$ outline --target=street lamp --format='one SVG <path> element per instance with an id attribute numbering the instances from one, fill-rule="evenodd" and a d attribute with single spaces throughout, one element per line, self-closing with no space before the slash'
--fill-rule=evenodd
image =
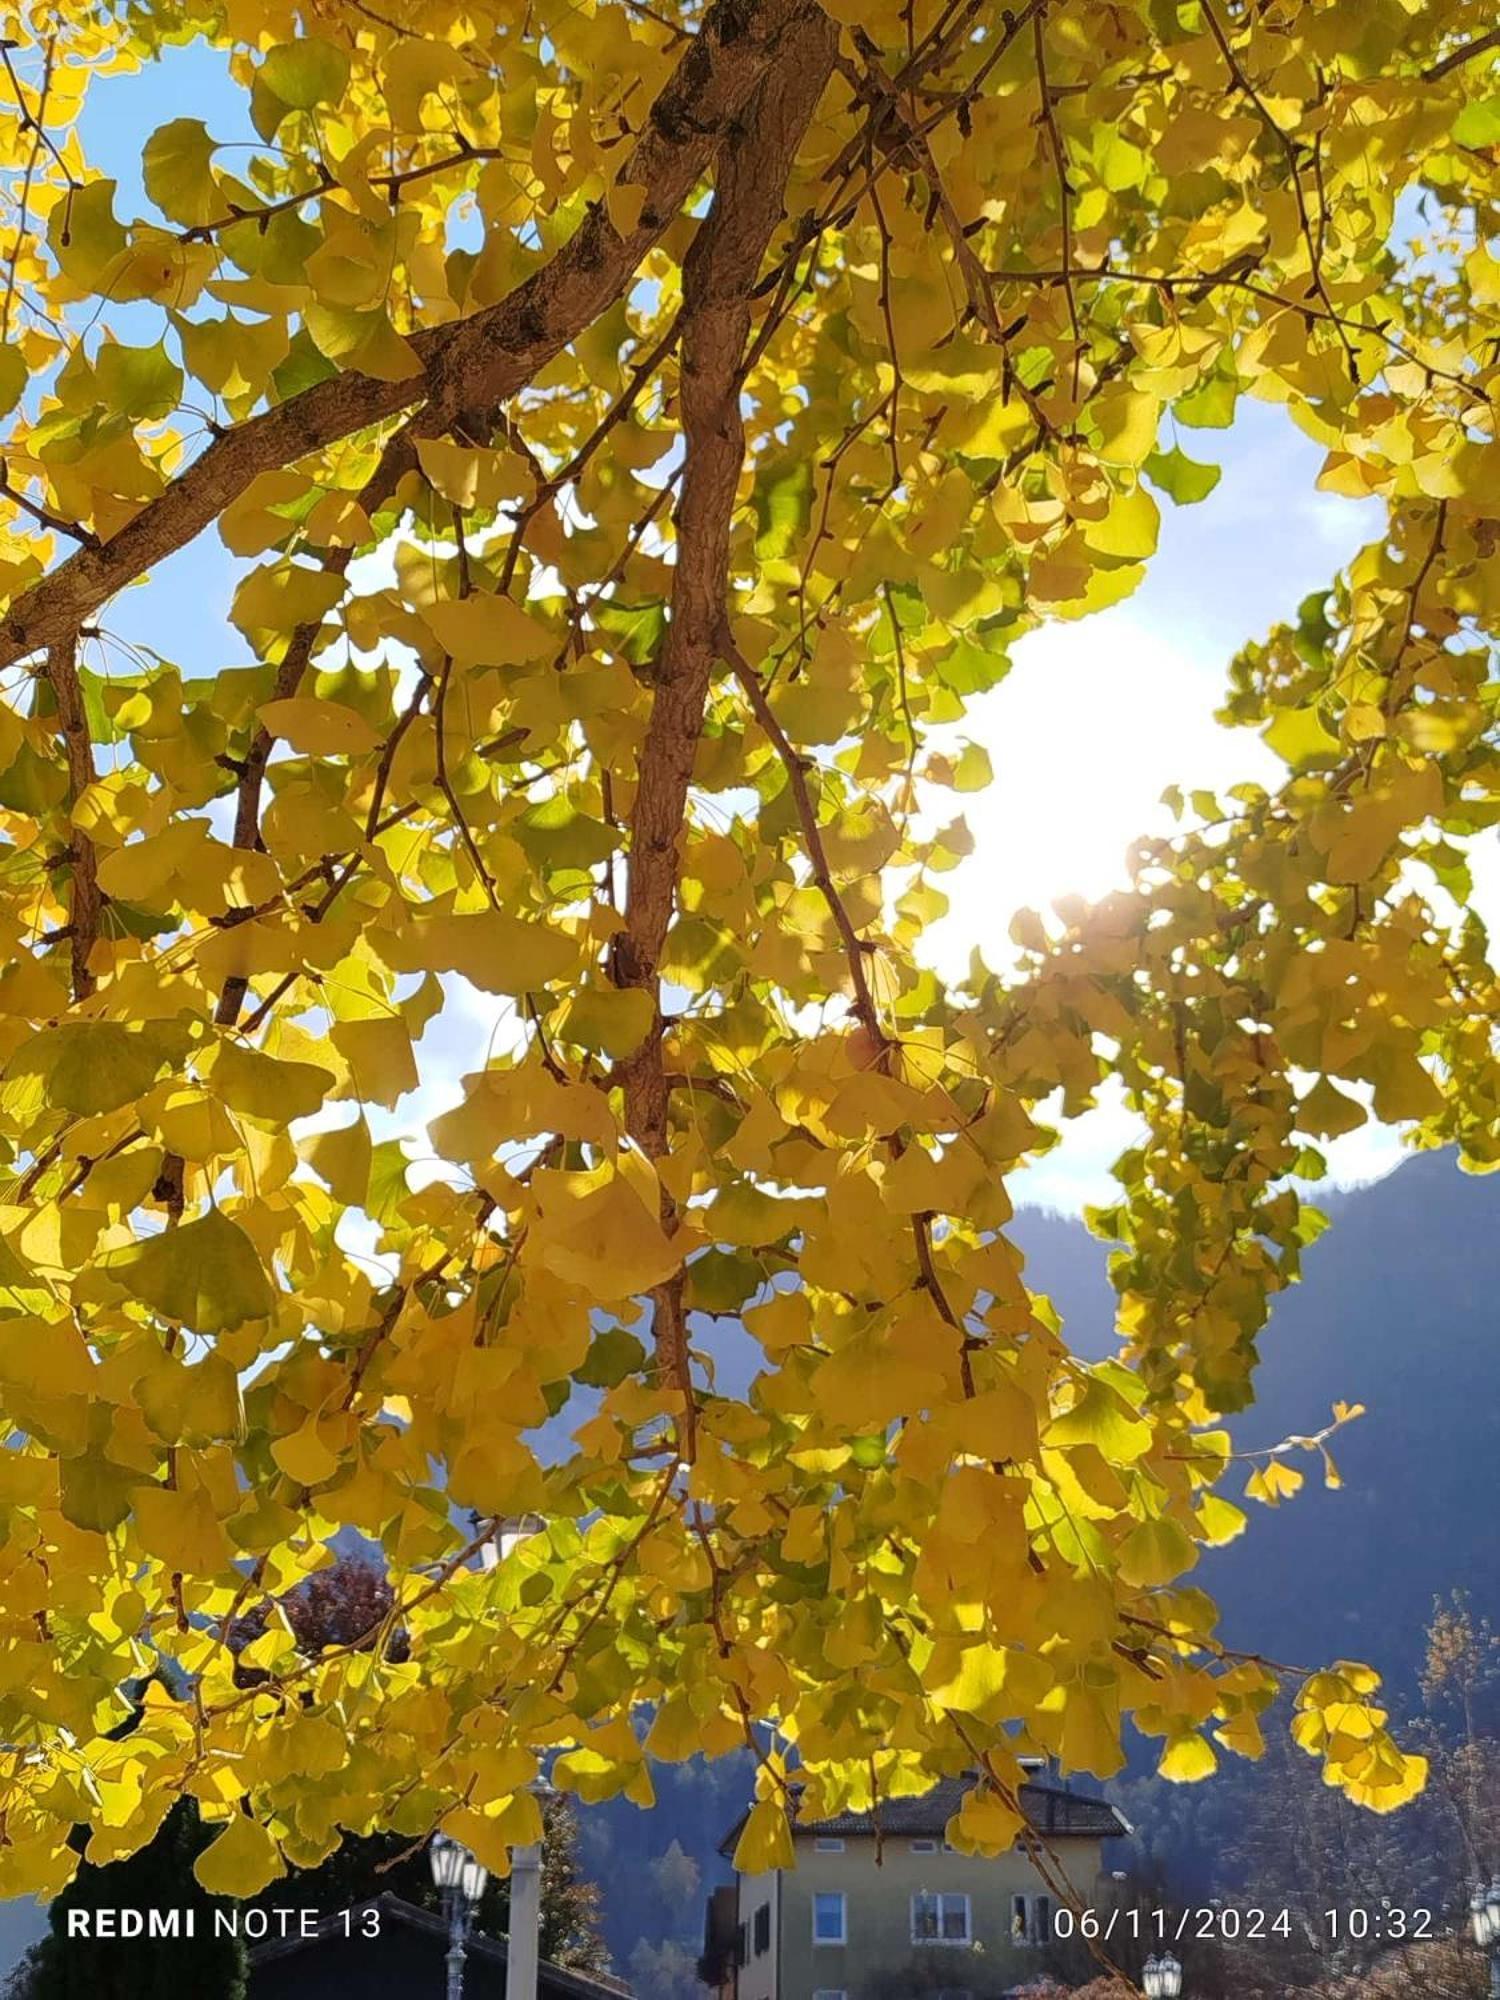
<path id="1" fill-rule="evenodd" d="M 542 1843 L 530 1843 L 513 1847 L 510 1858 L 509 1903 L 506 1956 L 506 2000 L 536 2000 L 538 1989 Z M 547 1523 L 537 1514 L 502 1517 L 480 1553 L 481 1566 L 487 1570 L 507 1560 L 521 1543 L 544 1530 Z M 547 1787 L 538 1783 L 532 1788 L 540 1800 L 547 1795 Z M 450 1987 L 450 2000 L 457 2000 L 456 1991 Z"/>
<path id="2" fill-rule="evenodd" d="M 1500 2000 L 1500 1876 L 1487 1885 L 1476 1888 L 1470 1903 L 1470 1918 L 1475 1941 L 1489 1956 L 1490 1976 L 1490 1989 L 1492 2000 Z"/>
<path id="3" fill-rule="evenodd" d="M 1143 1990 L 1148 2000 L 1179 2000 L 1182 1988 L 1182 1966 L 1169 1951 L 1158 1957 L 1154 1955 L 1147 1958 L 1142 1975 Z"/>
<path id="4" fill-rule="evenodd" d="M 473 1915 L 486 1885 L 489 1871 L 466 1847 L 444 1834 L 436 1833 L 429 1846 L 429 1859 L 434 1884 L 440 1891 L 449 1934 L 449 1947 L 446 1957 L 446 2000 L 461 2000 L 467 1937 Z"/>

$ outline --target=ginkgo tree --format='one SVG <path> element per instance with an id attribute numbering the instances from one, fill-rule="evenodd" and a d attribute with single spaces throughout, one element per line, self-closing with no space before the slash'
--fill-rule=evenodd
<path id="1" fill-rule="evenodd" d="M 0 1891 L 55 1892 L 76 1864 L 138 1850 L 184 1793 L 222 1830 L 198 1866 L 210 1889 L 248 1893 L 356 1831 L 448 1829 L 495 1867 L 538 1830 L 537 1771 L 585 1799 L 650 1796 L 649 1762 L 752 1745 L 760 1772 L 741 1865 L 787 1861 L 790 1768 L 816 1815 L 977 1773 L 950 1838 L 984 1853 L 1022 1842 L 1071 1894 L 1018 1803 L 1023 1754 L 1108 1775 L 1130 1721 L 1184 1780 L 1249 1755 L 1286 1669 L 1222 1645 L 1194 1565 L 1328 1458 L 1327 1428 L 1243 1460 L 1221 1421 L 1253 1400 L 1257 1334 L 1321 1220 L 1299 1197 L 1326 1140 L 1373 1116 L 1484 1171 L 1500 1163 L 1497 988 L 1468 858 L 1497 815 L 1499 36 L 1485 0 L 381 0 L 18 0 L 0 45 L 0 924 L 0 1411 Z M 1323 488 L 1384 503 L 1378 539 L 1232 664 L 1223 721 L 1264 735 L 1285 780 L 1181 798 L 1177 835 L 1137 844 L 1128 891 L 1031 917 L 946 984 L 921 949 L 968 842 L 959 802 L 989 771 L 953 729 L 1031 628 L 1115 604 L 1142 578 L 1161 515 L 1211 488 L 1213 439 L 1247 394 L 1277 403 L 1323 450 Z M 1082 1361 L 1009 1240 L 1006 1182 L 1113 1078 L 1141 1123 L 1097 1228 L 1114 1246 L 1118 1355 Z M 226 147 L 193 115 L 169 117 L 144 145 L 142 202 L 90 166 L 79 107 L 191 41 L 218 50 L 260 142 Z M 1421 1787 L 1365 1663 L 1298 1662 L 1295 1733 L 1334 1785 L 1382 1811 Z M 205 535 L 245 563 L 212 675 L 110 641 L 120 595 Z M 423 1039 L 462 981 L 508 1010 L 429 1136 L 444 1173 L 413 1186 L 401 1144 L 370 1129 L 423 1077 Z M 351 1529 L 380 1546 L 395 1593 L 384 1629 L 308 1659 L 280 1606 Z M 762 1355 L 743 1397 L 717 1388 L 704 1333 L 739 1321 Z"/>

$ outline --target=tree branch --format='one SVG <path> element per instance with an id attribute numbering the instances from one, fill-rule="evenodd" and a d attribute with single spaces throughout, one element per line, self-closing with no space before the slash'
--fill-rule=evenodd
<path id="1" fill-rule="evenodd" d="M 637 796 L 631 820 L 626 924 L 614 941 L 610 967 L 617 984 L 657 994 L 658 966 L 675 903 L 687 795 L 719 644 L 728 579 L 730 528 L 745 453 L 740 405 L 755 283 L 782 209 L 787 176 L 832 66 L 836 31 L 819 11 L 799 22 L 719 161 L 714 205 L 684 264 L 680 398 L 687 458 L 676 516 L 677 546 L 668 627 L 655 673 L 655 696 L 639 763 Z M 648 1157 L 659 1161 L 669 1150 L 669 1107 L 659 1007 L 642 1048 L 616 1067 L 624 1086 L 627 1130 Z M 653 1292 L 654 1331 L 660 1376 L 684 1398 L 677 1429 L 679 1458 L 693 1461 L 697 1429 L 680 1273 Z M 676 1203 L 662 1190 L 662 1224 L 669 1234 L 676 1228 Z"/>
<path id="2" fill-rule="evenodd" d="M 1423 70 L 1421 74 L 1424 81 L 1438 81 L 1480 55 L 1500 47 L 1500 27 L 1496 27 L 1455 49 Z"/>
<path id="3" fill-rule="evenodd" d="M 889 1041 L 870 988 L 865 965 L 866 946 L 859 937 L 832 876 L 815 807 L 807 781 L 805 760 L 797 753 L 777 719 L 760 678 L 735 641 L 725 623 L 717 640 L 722 657 L 729 662 L 745 693 L 756 718 L 785 769 L 802 832 L 813 881 L 822 894 L 843 945 L 853 996 L 855 1014 L 876 1050 L 883 1051 Z"/>
<path id="4" fill-rule="evenodd" d="M 86 789 L 95 780 L 93 749 L 77 666 L 76 637 L 50 647 L 46 672 L 55 698 L 68 775 L 67 801 L 69 810 L 68 850 L 71 886 L 70 956 L 74 1001 L 86 1000 L 96 987 L 89 961 L 97 935 L 102 904 L 97 878 L 97 856 L 94 844 L 71 817 Z"/>
<path id="5" fill-rule="evenodd" d="M 413 333 L 407 338 L 421 372 L 397 383 L 345 371 L 242 423 L 211 443 L 164 491 L 99 548 L 84 547 L 22 594 L 0 621 L 0 668 L 66 638 L 110 596 L 207 528 L 260 472 L 285 466 L 402 411 L 424 404 L 418 434 L 439 435 L 462 408 L 503 402 L 614 302 L 641 261 L 671 226 L 769 68 L 788 30 L 808 20 L 810 0 L 716 0 L 653 107 L 616 185 L 643 190 L 635 227 L 621 234 L 603 201 L 593 204 L 581 226 L 550 262 L 501 301 L 462 320 Z"/>

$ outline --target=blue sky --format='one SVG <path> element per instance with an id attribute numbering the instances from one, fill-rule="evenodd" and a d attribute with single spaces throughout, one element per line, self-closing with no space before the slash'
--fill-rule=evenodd
<path id="1" fill-rule="evenodd" d="M 1134 835 L 1169 824 L 1158 799 L 1168 783 L 1221 787 L 1246 777 L 1275 778 L 1278 768 L 1253 735 L 1221 731 L 1212 721 L 1232 652 L 1322 585 L 1380 525 L 1380 507 L 1316 492 L 1321 452 L 1279 408 L 1244 400 L 1232 432 L 1184 431 L 1179 441 L 1192 457 L 1220 462 L 1224 476 L 1207 501 L 1182 509 L 1163 498 L 1160 547 L 1135 597 L 1081 624 L 1054 626 L 1021 643 L 1007 683 L 977 703 L 963 729 L 989 749 L 997 777 L 989 792 L 964 801 L 977 844 L 974 857 L 946 883 L 954 908 L 930 941 L 930 957 L 943 970 L 960 974 L 973 946 L 1003 962 L 1010 914 L 1071 891 L 1098 895 L 1124 879 L 1124 850 Z M 168 50 L 159 64 L 98 86 L 84 113 L 80 129 L 86 155 L 118 180 L 122 215 L 141 201 L 140 149 L 153 130 L 172 116 L 200 117 L 218 140 L 254 143 L 244 95 L 228 79 L 221 56 L 195 47 Z M 120 642 L 149 645 L 193 674 L 243 663 L 246 650 L 226 615 L 242 567 L 210 532 L 112 605 L 108 628 Z M 492 1035 L 506 1040 L 510 1029 L 494 1002 L 455 986 L 450 1005 L 422 1043 L 423 1089 L 379 1121 L 382 1135 L 400 1131 L 423 1154 L 422 1124 L 453 1100 L 460 1074 L 481 1065 Z M 1015 1197 L 1069 1210 L 1110 1197 L 1109 1164 L 1134 1130 L 1116 1101 L 1069 1127 L 1063 1146 L 1016 1181 Z M 1332 1148 L 1333 1177 L 1351 1183 L 1386 1171 L 1400 1156 L 1394 1138 L 1366 1127 Z M 110 648 L 107 664 L 125 670 L 129 657 Z"/>
<path id="2" fill-rule="evenodd" d="M 1161 547 L 1136 597 L 1082 624 L 1053 628 L 1021 644 L 1010 680 L 976 706 L 966 726 L 991 752 L 997 778 L 991 792 L 968 803 L 978 851 L 950 886 L 955 908 L 933 941 L 936 962 L 960 971 L 973 944 L 1000 958 L 1012 909 L 1072 890 L 1098 894 L 1123 879 L 1123 849 L 1133 835 L 1164 823 L 1157 801 L 1167 783 L 1222 785 L 1277 769 L 1254 737 L 1220 731 L 1212 721 L 1232 652 L 1323 584 L 1379 526 L 1379 508 L 1316 493 L 1320 452 L 1279 409 L 1246 401 L 1232 432 L 1183 434 L 1189 455 L 1221 462 L 1224 477 L 1207 502 L 1179 510 L 1163 499 Z M 228 81 L 221 56 L 192 47 L 169 50 L 158 65 L 99 85 L 80 121 L 85 156 L 119 181 L 118 211 L 128 216 L 141 201 L 140 154 L 149 133 L 174 116 L 200 117 L 221 141 L 253 142 L 244 95 Z M 193 674 L 242 663 L 245 648 L 226 617 L 240 566 L 210 532 L 112 605 L 107 624 L 119 641 L 148 644 Z M 491 1035 L 505 1026 L 495 1002 L 458 990 L 421 1047 L 425 1086 L 393 1115 L 377 1117 L 378 1136 L 400 1130 L 422 1154 L 421 1126 L 453 1099 L 459 1075 L 482 1064 Z M 1073 1125 L 1061 1149 L 1015 1182 L 1014 1196 L 1076 1213 L 1082 1202 L 1109 1199 L 1108 1164 L 1132 1137 L 1132 1124 L 1117 1101 Z M 1365 1129 L 1332 1148 L 1335 1179 L 1348 1183 L 1386 1172 L 1399 1156 L 1395 1140 Z M 12 1959 L 41 1926 L 30 1904 L 0 1906 L 0 1967 Z M 111 317 L 123 337 L 140 337 L 123 313 Z"/>

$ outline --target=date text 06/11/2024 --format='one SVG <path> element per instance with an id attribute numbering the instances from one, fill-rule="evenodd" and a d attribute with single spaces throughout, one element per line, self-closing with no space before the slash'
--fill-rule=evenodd
<path id="1" fill-rule="evenodd" d="M 1283 1908 L 1206 1905 L 1179 1910 L 1134 1908 L 1086 1909 L 1077 1913 L 1065 1907 L 1055 1910 L 1053 1936 L 1062 1939 L 1077 1937 L 1092 1941 L 1138 1940 L 1151 1944 L 1191 1941 L 1222 1941 L 1286 1938 L 1307 1925 L 1308 1917 Z M 1368 1940 L 1401 1943 L 1427 1939 L 1438 1935 L 1436 1914 L 1428 1908 L 1381 1906 L 1323 1910 L 1316 1918 L 1330 1943 Z"/>
<path id="2" fill-rule="evenodd" d="M 382 1914 L 377 1906 L 368 1905 L 324 1914 L 313 1907 L 228 1907 L 207 1912 L 192 1908 L 176 1907 L 146 1909 L 128 1906 L 68 1909 L 67 1936 L 126 1941 L 141 1938 L 191 1938 L 199 1935 L 240 1936 L 252 1942 L 292 1937 L 316 1938 L 325 1922 L 340 1936 L 355 1938 L 379 1937 Z"/>

